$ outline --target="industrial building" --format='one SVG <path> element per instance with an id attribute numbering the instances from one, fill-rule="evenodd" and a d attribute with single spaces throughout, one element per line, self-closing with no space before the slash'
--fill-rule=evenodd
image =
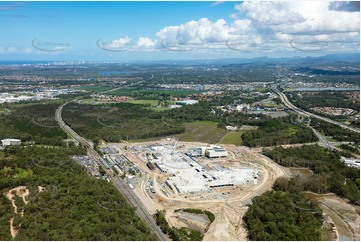
<path id="1" fill-rule="evenodd" d="M 226 169 L 223 171 L 215 171 L 217 170 L 206 171 L 199 164 L 195 163 L 196 164 L 188 165 L 189 169 L 178 170 L 174 175 L 169 177 L 166 181 L 166 183 L 171 189 L 176 188 L 176 192 L 181 193 L 194 193 L 198 192 L 209 191 L 212 189 L 220 187 L 230 187 L 240 185 L 253 184 L 257 184 L 257 180 L 259 173 L 257 170 L 251 168 L 233 169 Z"/>
<path id="2" fill-rule="evenodd" d="M 1 140 L 2 144 L 3 147 L 8 146 L 15 145 L 19 145 L 21 144 L 21 140 L 19 139 L 5 139 Z"/>
<path id="3" fill-rule="evenodd" d="M 196 157 L 205 156 L 205 153 L 206 147 L 192 147 L 188 149 L 188 152 L 186 152 L 187 155 L 191 157 Z"/>
<path id="4" fill-rule="evenodd" d="M 188 156 L 193 157 L 205 156 L 209 158 L 214 158 L 225 157 L 229 154 L 228 153 L 223 147 L 216 145 L 211 145 L 208 147 L 190 147 L 186 153 Z"/>
<path id="5" fill-rule="evenodd" d="M 162 146 L 152 147 L 152 150 L 156 150 L 158 155 L 158 160 L 152 160 L 155 166 L 160 172 L 170 174 L 169 178 L 166 180 L 166 184 L 177 193 L 193 193 L 207 191 L 219 187 L 233 186 L 251 184 L 256 184 L 259 173 L 258 169 L 246 168 L 240 168 L 234 169 L 221 166 L 207 166 L 207 168 L 197 162 L 197 161 L 194 157 L 207 155 L 210 157 L 219 157 L 226 156 L 228 153 L 224 148 L 214 145 L 207 147 L 193 147 L 188 149 L 187 152 L 174 152 L 174 147 L 170 147 Z"/>
<path id="6" fill-rule="evenodd" d="M 358 159 L 349 159 L 342 157 L 341 159 L 347 166 L 351 167 L 355 167 L 359 169 L 360 169 L 360 160 Z"/>
<path id="7" fill-rule="evenodd" d="M 208 192 L 221 187 L 230 187 L 244 185 L 250 185 L 257 184 L 260 171 L 256 168 L 243 167 L 231 168 L 225 167 L 213 161 L 205 166 L 198 162 L 198 157 L 209 157 L 213 159 L 217 157 L 225 157 L 229 155 L 226 149 L 219 145 L 197 146 L 180 149 L 184 146 L 177 147 L 176 143 L 172 144 L 161 144 L 158 143 L 138 148 L 144 152 L 145 164 L 150 170 L 160 172 L 168 175 L 165 183 L 170 189 L 176 193 L 185 194 L 189 193 Z M 200 162 L 206 160 L 203 158 Z"/>
<path id="8" fill-rule="evenodd" d="M 212 158 L 225 157 L 229 154 L 228 153 L 224 148 L 220 146 L 212 145 L 212 146 L 207 148 L 205 151 L 205 156 L 209 157 L 207 158 Z"/>

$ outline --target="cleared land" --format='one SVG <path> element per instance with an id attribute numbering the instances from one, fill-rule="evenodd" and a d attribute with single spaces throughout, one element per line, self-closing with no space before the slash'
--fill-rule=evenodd
<path id="1" fill-rule="evenodd" d="M 226 130 L 221 128 L 218 128 L 216 122 L 206 121 L 195 121 L 197 122 L 187 123 L 185 125 L 185 133 L 180 134 L 173 137 L 178 137 L 180 141 L 188 141 L 201 142 L 210 143 L 214 144 L 220 142 L 220 141 L 225 135 L 229 133 L 230 132 Z"/>
<path id="2" fill-rule="evenodd" d="M 127 101 L 126 103 L 138 104 L 143 105 L 150 105 L 152 110 L 157 111 L 162 111 L 172 109 L 168 107 L 161 106 L 157 105 L 159 104 L 159 100 L 150 100 L 143 99 L 139 100 Z M 175 104 L 175 101 L 168 101 L 169 104 Z"/>
<path id="3" fill-rule="evenodd" d="M 148 104 L 152 106 L 158 106 L 158 102 L 160 101 L 157 100 L 135 100 L 131 101 L 127 101 L 127 103 L 138 104 Z"/>
<path id="4" fill-rule="evenodd" d="M 261 174 L 257 184 L 232 187 L 227 187 L 215 189 L 209 192 L 203 192 L 195 194 L 180 194 L 171 190 L 165 185 L 165 181 L 169 175 L 162 173 L 157 169 L 152 171 L 145 165 L 147 158 L 143 147 L 156 143 L 174 145 L 175 150 L 185 150 L 190 147 L 199 146 L 206 146 L 206 143 L 194 142 L 177 142 L 173 139 L 165 139 L 154 142 L 130 143 L 126 144 L 127 149 L 124 149 L 125 144 L 117 144 L 113 143 L 108 145 L 117 149 L 126 157 L 130 160 L 142 171 L 142 175 L 134 182 L 134 191 L 147 209 L 152 215 L 158 210 L 165 210 L 170 224 L 177 227 L 186 225 L 195 229 L 203 229 L 207 225 L 188 219 L 182 219 L 182 217 L 174 213 L 174 210 L 188 208 L 196 208 L 212 212 L 215 216 L 215 220 L 204 234 L 204 240 L 247 240 L 247 234 L 242 223 L 242 218 L 252 197 L 262 194 L 265 191 L 271 189 L 273 183 L 277 177 L 283 176 L 287 176 L 289 173 L 288 169 L 281 167 L 252 149 L 240 146 L 228 145 L 223 145 L 229 153 L 228 158 L 221 158 L 214 160 L 206 158 L 198 158 L 197 161 L 206 167 L 218 164 L 225 167 L 254 167 L 260 170 Z M 150 184 L 153 184 L 155 193 L 150 193 L 149 188 Z M 133 147 L 142 150 L 140 153 L 136 152 L 132 153 Z M 217 126 L 213 124 L 208 124 L 209 126 Z"/>
<path id="5" fill-rule="evenodd" d="M 220 143 L 223 144 L 227 144 L 242 145 L 242 140 L 241 136 L 243 132 L 241 131 L 237 131 L 239 132 L 231 132 L 225 135 L 222 139 Z"/>
<path id="6" fill-rule="evenodd" d="M 324 212 L 328 217 L 331 222 L 335 225 L 337 229 L 336 233 L 340 240 L 351 240 L 360 241 L 360 215 L 360 208 L 357 206 L 351 204 L 345 199 L 339 197 L 332 193 L 326 194 L 317 194 L 310 192 L 303 193 L 308 197 L 316 200 L 321 203 L 321 207 Z"/>
<path id="7" fill-rule="evenodd" d="M 194 94 L 200 93 L 199 91 L 191 90 L 157 90 L 137 89 L 119 89 L 114 91 L 106 93 L 106 95 L 123 96 L 129 96 L 136 95 L 142 93 L 148 93 L 165 94 L 173 96 L 186 96 Z"/>

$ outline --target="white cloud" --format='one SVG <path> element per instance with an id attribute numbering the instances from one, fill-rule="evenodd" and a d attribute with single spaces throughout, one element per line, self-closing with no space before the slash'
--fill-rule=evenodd
<path id="1" fill-rule="evenodd" d="M 17 52 L 17 48 L 13 47 L 9 47 L 8 49 L 7 47 L 7 52 L 12 53 L 13 53 Z"/>
<path id="2" fill-rule="evenodd" d="M 232 13 L 231 15 L 230 13 L 230 18 L 234 20 L 239 18 L 238 14 L 234 13 Z"/>
<path id="3" fill-rule="evenodd" d="M 116 40 L 111 41 L 108 45 L 109 48 L 119 48 L 123 47 L 127 45 L 131 42 L 132 38 L 127 36 L 126 37 L 120 38 Z"/>
<path id="4" fill-rule="evenodd" d="M 13 47 L 0 47 L 0 53 L 6 54 L 7 53 L 15 53 L 17 52 L 17 48 Z"/>
<path id="5" fill-rule="evenodd" d="M 289 8 L 285 8 L 285 2 L 261 2 L 257 1 L 253 2 L 249 1 L 235 6 L 235 9 L 242 13 L 246 13 L 247 17 L 261 24 L 272 25 L 276 25 L 281 24 L 286 22 L 292 24 L 304 21 L 303 17 L 297 12 Z"/>
<path id="6" fill-rule="evenodd" d="M 193 44 L 214 43 L 223 42 L 232 36 L 230 33 L 236 30 L 236 29 L 226 23 L 225 19 L 220 19 L 215 22 L 210 21 L 206 18 L 203 18 L 197 21 L 190 21 L 184 24 L 177 26 L 172 26 L 166 27 L 160 30 L 156 35 L 159 41 L 167 42 L 176 42 L 180 44 Z"/>
<path id="7" fill-rule="evenodd" d="M 216 1 L 212 3 L 211 6 L 216 6 L 224 3 L 226 1 Z"/>
<path id="8" fill-rule="evenodd" d="M 147 37 L 140 37 L 137 42 L 136 45 L 139 48 L 150 48 L 155 47 L 156 43 L 156 42 L 151 39 Z"/>
<path id="9" fill-rule="evenodd" d="M 299 45 L 308 46 L 323 46 L 324 49 L 335 50 L 334 46 L 344 46 L 340 43 L 348 42 L 353 43 L 359 42 L 360 13 L 356 11 L 335 11 L 330 8 L 330 2 L 320 1 L 300 1 L 278 2 L 270 2 L 248 1 L 235 6 L 238 15 L 246 14 L 246 18 L 252 21 L 252 29 L 261 35 L 266 43 L 272 43 L 275 41 L 285 44 L 285 47 L 292 47 L 296 40 Z M 359 49 L 359 45 L 354 45 L 354 52 Z M 290 46 L 290 41 L 293 43 Z"/>
<path id="10" fill-rule="evenodd" d="M 126 50 L 136 50 L 165 49 L 179 51 L 185 51 L 196 50 L 203 53 L 207 49 L 214 51 L 236 50 L 243 51 L 273 52 L 286 51 L 314 50 L 322 45 L 322 49 L 333 51 L 345 48 L 356 52 L 359 48 L 360 11 L 343 11 L 345 4 L 335 4 L 331 7 L 330 2 L 320 1 L 300 1 L 284 2 L 246 1 L 234 6 L 236 11 L 229 16 L 234 20 L 228 23 L 223 19 L 212 21 L 206 18 L 191 21 L 181 24 L 162 28 L 156 34 L 156 38 L 140 37 L 136 43 L 131 43 L 132 38 L 127 36 L 111 42 L 107 47 L 114 48 L 122 48 L 127 46 Z M 217 5 L 220 3 L 216 2 L 211 5 Z M 303 47 L 297 49 L 295 45 Z"/>
<path id="11" fill-rule="evenodd" d="M 359 32 L 360 24 L 360 12 L 352 12 L 334 11 L 329 9 L 330 2 L 320 1 L 312 1 L 268 2 L 263 2 L 253 1 L 251 2 L 244 2 L 241 4 L 235 6 L 235 9 L 239 11 L 239 13 L 245 13 L 248 18 L 251 19 L 256 27 L 261 30 L 267 29 L 276 32 L 280 32 L 286 34 L 302 34 L 300 33 L 309 34 L 343 32 Z"/>
<path id="12" fill-rule="evenodd" d="M 33 49 L 29 47 L 27 47 L 23 49 L 22 52 L 28 54 L 32 53 L 33 51 Z"/>

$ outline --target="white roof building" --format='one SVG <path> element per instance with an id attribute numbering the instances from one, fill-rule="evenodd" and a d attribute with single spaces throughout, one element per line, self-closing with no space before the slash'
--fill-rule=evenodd
<path id="1" fill-rule="evenodd" d="M 19 145 L 21 144 L 21 140 L 19 139 L 3 139 L 2 141 L 1 139 L 2 145 L 3 147 L 13 145 Z"/>
<path id="2" fill-rule="evenodd" d="M 360 170 L 360 160 L 354 159 L 352 159 L 342 158 L 343 161 L 347 166 L 359 168 Z"/>
<path id="3" fill-rule="evenodd" d="M 205 154 L 208 158 L 225 157 L 229 154 L 228 153 L 224 148 L 220 146 L 213 145 L 211 146 L 210 147 L 206 149 Z"/>
<path id="4" fill-rule="evenodd" d="M 186 105 L 190 105 L 198 103 L 198 100 L 183 100 L 181 101 L 176 101 L 176 105 L 183 105 L 181 106 Z"/>

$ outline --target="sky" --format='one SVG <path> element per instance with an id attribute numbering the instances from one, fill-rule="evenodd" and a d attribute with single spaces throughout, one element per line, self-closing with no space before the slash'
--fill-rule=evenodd
<path id="1" fill-rule="evenodd" d="M 272 57 L 317 56 L 335 53 L 356 53 L 360 51 L 360 2 L 297 1 L 275 1 L 213 2 L 55 2 L 0 2 L 0 61 L 13 60 L 97 61 L 127 61 L 238 58 L 245 58 L 265 56 Z"/>

